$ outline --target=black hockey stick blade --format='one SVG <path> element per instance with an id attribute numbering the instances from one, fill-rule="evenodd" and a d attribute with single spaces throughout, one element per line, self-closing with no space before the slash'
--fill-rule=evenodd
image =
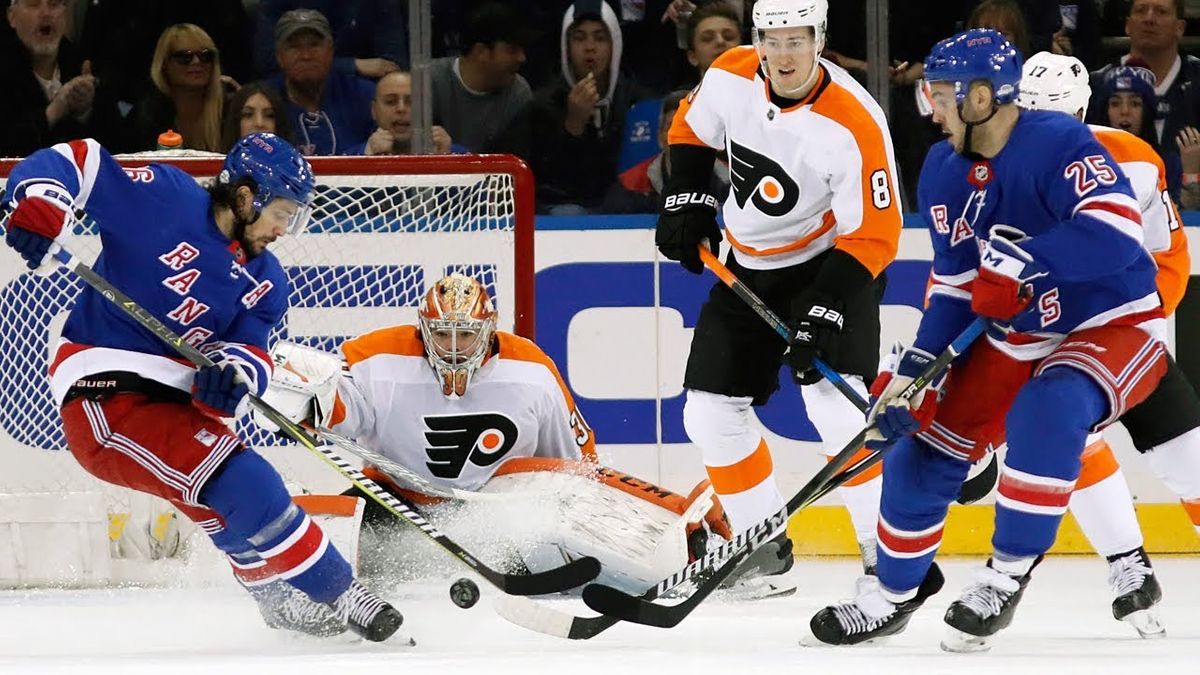
<path id="1" fill-rule="evenodd" d="M 599 561 L 592 557 L 581 557 L 556 568 L 531 574 L 503 574 L 489 580 L 506 593 L 525 596 L 532 595 L 542 595 L 564 591 L 579 587 L 596 578 L 601 570 Z"/>
<path id="2" fill-rule="evenodd" d="M 982 470 L 973 475 L 969 475 L 962 485 L 956 501 L 960 504 L 968 505 L 979 501 L 991 493 L 997 482 L 998 476 L 998 463 L 996 453 L 992 452 L 987 459 L 987 464 Z"/>

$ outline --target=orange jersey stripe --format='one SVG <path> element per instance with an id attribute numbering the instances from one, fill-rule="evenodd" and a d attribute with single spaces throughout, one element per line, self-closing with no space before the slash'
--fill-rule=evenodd
<path id="1" fill-rule="evenodd" d="M 773 471 L 773 461 L 766 441 L 761 439 L 756 449 L 748 456 L 731 465 L 706 467 L 708 475 L 717 494 L 734 494 L 751 489 L 770 477 Z"/>
<path id="2" fill-rule="evenodd" d="M 753 47 L 741 46 L 727 50 L 709 67 L 725 71 L 753 81 L 759 66 L 758 54 Z M 703 80 L 680 104 L 673 118 L 668 135 L 668 144 L 687 144 L 708 147 L 694 132 L 685 119 L 694 98 L 701 92 Z"/>
<path id="3" fill-rule="evenodd" d="M 566 384 L 553 361 L 532 341 L 514 334 L 497 331 L 500 347 L 500 358 L 539 363 L 548 369 L 554 376 L 558 384 L 570 415 L 570 422 L 584 459 L 596 459 L 595 435 L 580 413 Z"/>
<path id="4" fill-rule="evenodd" d="M 737 240 L 727 228 L 725 234 L 731 245 L 740 251 L 752 256 L 769 256 L 802 249 L 834 227 L 836 223 L 832 211 L 828 211 L 823 216 L 821 226 L 798 240 L 787 245 L 762 249 L 757 249 L 744 244 Z"/>
<path id="5" fill-rule="evenodd" d="M 1200 528 L 1200 500 L 1181 500 L 1181 503 L 1190 520 L 1195 527 Z"/>
<path id="6" fill-rule="evenodd" d="M 834 121 L 848 130 L 855 140 L 861 159 L 860 181 L 862 222 L 854 231 L 837 236 L 834 246 L 852 255 L 876 277 L 896 257 L 902 225 L 902 218 L 896 185 L 887 150 L 889 142 L 879 124 L 859 99 L 851 92 L 835 82 L 831 82 L 812 106 L 812 111 Z"/>

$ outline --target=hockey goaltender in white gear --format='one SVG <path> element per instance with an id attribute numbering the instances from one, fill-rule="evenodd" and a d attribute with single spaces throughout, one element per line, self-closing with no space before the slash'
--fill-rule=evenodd
<path id="1" fill-rule="evenodd" d="M 708 535 L 730 538 L 727 521 L 707 479 L 685 497 L 601 465 L 596 461 L 595 440 L 553 362 L 535 343 L 516 335 L 496 330 L 496 312 L 485 288 L 475 280 L 456 273 L 436 281 L 420 303 L 418 324 L 384 328 L 344 342 L 338 356 L 282 342 L 271 351 L 276 368 L 265 399 L 294 421 L 312 423 L 353 439 L 438 486 L 480 493 L 477 528 L 501 535 L 518 552 L 528 570 L 535 572 L 561 565 L 564 559 L 594 555 L 602 564 L 601 582 L 640 593 L 703 552 Z M 363 472 L 381 484 L 419 502 L 437 501 L 405 489 L 370 465 Z M 368 500 L 365 534 L 386 531 L 387 518 L 372 519 L 372 502 Z M 363 540 L 364 554 L 387 545 Z M 501 494 L 503 499 L 482 498 L 484 494 Z"/>

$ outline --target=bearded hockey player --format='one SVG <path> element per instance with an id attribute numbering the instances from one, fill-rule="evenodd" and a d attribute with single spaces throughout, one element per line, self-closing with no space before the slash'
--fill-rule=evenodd
<path id="1" fill-rule="evenodd" d="M 934 253 L 931 295 L 913 346 L 900 352 L 872 387 L 876 401 L 870 415 L 883 438 L 895 443 L 884 461 L 884 484 L 880 512 L 878 577 L 862 580 L 855 600 L 822 609 L 810 621 L 814 637 L 829 644 L 854 644 L 902 631 L 912 614 L 944 581 L 934 561 L 947 512 L 971 463 L 999 439 L 1007 438 L 1008 450 L 1001 471 L 991 558 L 944 616 L 950 630 L 941 645 L 952 652 L 985 650 L 996 633 L 1010 624 L 1035 567 L 1052 544 L 1078 478 L 1086 438 L 1114 421 L 1153 392 L 1167 367 L 1164 344 L 1155 337 L 1164 319 L 1155 283 L 1156 265 L 1142 244 L 1141 215 L 1132 188 L 1116 162 L 1085 125 L 1060 113 L 1020 111 L 1016 105 L 1022 64 L 1018 51 L 997 31 L 974 29 L 938 43 L 925 61 L 925 74 L 931 85 L 935 119 L 950 138 L 931 148 L 919 181 L 920 210 L 929 222 Z M 947 379 L 929 385 L 913 403 L 898 396 L 917 373 L 977 316 L 992 320 L 988 333 L 952 365 Z"/>
<path id="2" fill-rule="evenodd" d="M 327 636 L 350 629 L 369 640 L 387 640 L 401 625 L 402 615 L 355 580 L 350 566 L 315 523 L 292 502 L 280 476 L 268 462 L 233 435 L 221 418 L 234 417 L 249 393 L 262 394 L 270 379 L 267 336 L 286 310 L 289 284 L 281 264 L 266 247 L 282 235 L 300 231 L 308 220 L 314 185 L 311 167 L 289 143 L 271 134 L 255 133 L 240 140 L 225 159 L 221 175 L 206 189 L 178 167 L 153 164 L 127 171 L 93 140 L 72 141 L 36 152 L 16 166 L 9 177 L 11 215 L 5 240 L 34 268 L 51 265 L 50 247 L 57 242 L 68 246 L 77 211 L 83 211 L 98 228 L 103 248 L 93 268 L 188 342 L 205 351 L 216 364 L 197 370 L 158 337 L 130 320 L 97 291 L 86 286 L 69 315 L 50 367 L 51 391 L 61 410 L 67 445 L 83 468 L 101 480 L 166 499 L 198 525 L 230 559 L 236 579 L 253 594 L 269 625 Z"/>
<path id="3" fill-rule="evenodd" d="M 660 252 L 697 274 L 703 270 L 696 245 L 706 241 L 716 255 L 722 235 L 716 221 L 718 202 L 706 189 L 717 153 L 726 154 L 733 178 L 732 192 L 721 208 L 731 252 L 725 264 L 795 330 L 788 345 L 723 283 L 715 283 L 696 323 L 683 384 L 687 392 L 683 423 L 690 439 L 700 448 L 710 478 L 736 532 L 747 529 L 783 508 L 768 445 L 754 426 L 752 407 L 764 405 L 779 386 L 780 359 L 794 374 L 827 454 L 835 454 L 858 432 L 860 413 L 812 368 L 814 358 L 822 358 L 863 393 L 877 368 L 879 351 L 879 302 L 885 283 L 883 270 L 895 257 L 902 223 L 891 140 L 881 108 L 845 71 L 820 56 L 825 43 L 827 0 L 760 0 L 753 7 L 754 45 L 733 48 L 721 55 L 676 113 L 669 135 L 671 173 L 655 234 Z M 837 490 L 848 507 L 867 568 L 873 568 L 880 480 L 876 469 Z M 791 541 L 782 533 L 750 557 L 736 575 L 780 574 L 792 566 Z"/>
<path id="4" fill-rule="evenodd" d="M 497 532 L 533 542 L 521 550 L 524 563 L 533 572 L 563 564 L 564 557 L 594 556 L 603 563 L 602 581 L 640 593 L 700 553 L 710 532 L 728 539 L 731 534 L 706 480 L 686 498 L 596 463 L 595 440 L 552 361 L 531 340 L 496 329 L 497 314 L 485 288 L 476 280 L 456 273 L 436 281 L 419 304 L 417 324 L 384 328 L 344 342 L 340 357 L 282 342 L 273 351 L 277 366 L 268 399 L 296 422 L 306 421 L 350 437 L 439 486 L 483 493 L 505 493 L 510 499 L 483 502 L 489 512 L 479 515 Z M 429 501 L 425 495 L 412 493 L 373 466 L 364 471 L 380 483 L 418 501 Z M 524 513 L 512 505 L 526 492 L 540 495 Z M 368 507 L 368 532 L 391 519 L 378 519 Z M 386 546 L 384 541 L 363 547 Z"/>

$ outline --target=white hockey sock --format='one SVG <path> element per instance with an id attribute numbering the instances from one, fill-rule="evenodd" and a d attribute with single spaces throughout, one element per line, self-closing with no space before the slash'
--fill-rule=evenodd
<path id="1" fill-rule="evenodd" d="M 1179 496 L 1182 504 L 1199 536 L 1200 534 L 1200 428 L 1196 428 L 1153 448 L 1145 453 L 1152 470 L 1169 488 Z"/>
<path id="2" fill-rule="evenodd" d="M 882 476 L 878 475 L 863 483 L 856 485 L 839 487 L 837 491 L 839 496 L 844 502 L 849 513 L 857 541 L 875 541 L 878 524 L 879 509 L 882 486 Z"/>
<path id="3" fill-rule="evenodd" d="M 1132 497 L 1122 472 L 1119 467 L 1115 473 L 1088 487 L 1076 490 L 1071 496 L 1069 508 L 1083 532 L 1097 553 L 1105 557 L 1129 551 L 1143 545 L 1143 538 L 1133 505 Z"/>

